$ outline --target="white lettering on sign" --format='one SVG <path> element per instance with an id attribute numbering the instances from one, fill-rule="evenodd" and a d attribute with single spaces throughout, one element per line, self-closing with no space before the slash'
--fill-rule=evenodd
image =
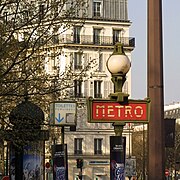
<path id="1" fill-rule="evenodd" d="M 144 105 L 138 105 L 134 104 L 130 105 L 119 105 L 111 103 L 112 104 L 108 103 L 103 105 L 98 104 L 94 105 L 95 114 L 94 114 L 96 118 L 115 118 L 123 118 L 127 119 L 142 118 L 146 117 L 146 112 L 145 114 L 146 109 Z"/>

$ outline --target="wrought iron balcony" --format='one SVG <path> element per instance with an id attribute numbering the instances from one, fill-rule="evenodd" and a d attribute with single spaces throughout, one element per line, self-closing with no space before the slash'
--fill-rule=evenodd
<path id="1" fill-rule="evenodd" d="M 95 95 L 94 93 L 94 98 L 102 98 L 102 94 L 100 93 L 96 93 Z"/>
<path id="2" fill-rule="evenodd" d="M 55 35 L 56 37 L 56 41 L 52 40 L 51 43 L 54 44 L 73 44 L 90 45 L 107 46 L 112 46 L 117 42 L 121 42 L 124 46 L 129 47 L 135 47 L 135 38 L 129 37 L 125 37 L 115 38 L 112 36 L 99 36 L 87 35 L 75 36 L 68 34 L 64 34 L 66 35 L 58 35 L 60 36 Z"/>
<path id="3" fill-rule="evenodd" d="M 102 150 L 95 150 L 94 153 L 96 155 L 101 155 L 102 154 Z"/>
<path id="4" fill-rule="evenodd" d="M 82 150 L 74 150 L 74 154 L 77 155 L 82 155 L 83 154 Z"/>

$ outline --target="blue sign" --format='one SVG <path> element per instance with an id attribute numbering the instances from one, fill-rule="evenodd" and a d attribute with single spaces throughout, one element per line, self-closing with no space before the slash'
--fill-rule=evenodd
<path id="1" fill-rule="evenodd" d="M 59 123 L 64 120 L 64 117 L 61 118 L 61 116 L 59 112 L 58 114 L 58 118 L 55 117 L 55 118 L 57 121 Z"/>

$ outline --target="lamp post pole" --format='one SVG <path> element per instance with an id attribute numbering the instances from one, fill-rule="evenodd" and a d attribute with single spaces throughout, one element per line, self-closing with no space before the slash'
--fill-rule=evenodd
<path id="1" fill-rule="evenodd" d="M 147 88 L 148 92 L 148 96 L 151 100 L 151 111 L 150 116 L 151 118 L 149 124 L 149 159 L 148 172 L 149 180 L 153 180 L 158 179 L 165 180 L 164 153 L 164 147 L 165 149 L 164 142 L 164 105 L 163 82 L 163 56 L 162 33 L 162 4 L 161 0 L 148 0 L 148 69 L 148 83 Z"/>

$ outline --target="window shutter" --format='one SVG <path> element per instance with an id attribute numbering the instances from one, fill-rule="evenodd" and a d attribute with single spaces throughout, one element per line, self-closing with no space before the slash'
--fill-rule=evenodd
<path id="1" fill-rule="evenodd" d="M 94 139 L 94 152 L 98 151 L 97 150 L 97 139 Z"/>
<path id="2" fill-rule="evenodd" d="M 90 81 L 90 96 L 94 97 L 93 96 L 93 81 Z"/>
<path id="3" fill-rule="evenodd" d="M 84 67 L 87 67 L 89 62 L 89 57 L 88 53 L 84 53 L 83 56 L 84 63 Z"/>
<path id="4" fill-rule="evenodd" d="M 108 97 L 109 94 L 108 87 L 109 82 L 108 81 L 104 81 L 104 96 L 105 98 Z"/>
<path id="5" fill-rule="evenodd" d="M 109 54 L 103 54 L 103 70 L 105 71 L 107 69 L 106 64 L 107 61 L 110 56 Z"/>
<path id="6" fill-rule="evenodd" d="M 74 142 L 74 151 L 77 151 L 77 139 L 75 137 Z"/>
<path id="7" fill-rule="evenodd" d="M 114 93 L 114 85 L 112 81 L 109 82 L 110 89 L 109 93 Z"/>
<path id="8" fill-rule="evenodd" d="M 104 65 L 103 58 L 103 54 L 101 53 L 99 53 L 99 71 L 102 72 L 104 71 Z"/>
<path id="9" fill-rule="evenodd" d="M 88 87 L 89 83 L 90 82 L 86 81 L 84 83 L 84 96 L 87 97 L 88 97 L 89 93 L 89 88 Z"/>
<path id="10" fill-rule="evenodd" d="M 74 70 L 74 62 L 73 64 L 74 60 L 74 53 L 70 53 L 70 64 L 73 68 L 72 69 Z"/>

